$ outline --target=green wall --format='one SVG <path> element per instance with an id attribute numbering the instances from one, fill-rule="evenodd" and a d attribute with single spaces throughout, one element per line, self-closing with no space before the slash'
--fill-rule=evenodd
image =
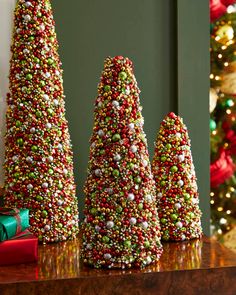
<path id="1" fill-rule="evenodd" d="M 84 196 L 82 190 L 86 175 L 86 171 L 89 149 L 89 138 L 92 132 L 93 120 L 93 105 L 97 92 L 97 86 L 103 66 L 105 56 L 125 55 L 134 62 L 136 76 L 141 92 L 141 100 L 145 122 L 144 127 L 147 135 L 151 157 L 155 146 L 153 145 L 160 122 L 169 111 L 179 111 L 188 126 L 192 140 L 193 152 L 199 184 L 204 228 L 206 233 L 209 233 L 209 164 L 208 103 L 208 31 L 208 1 L 182 0 L 118 0 L 102 0 L 98 1 L 88 0 L 74 0 L 64 1 L 52 0 L 53 5 L 61 57 L 63 63 L 67 113 L 74 150 L 75 170 L 76 182 L 78 186 L 78 193 L 80 212 L 83 208 Z M 196 8 L 203 10 L 200 17 L 204 22 L 199 22 L 199 16 L 194 25 L 188 17 L 188 8 L 189 4 L 193 15 Z M 193 29 L 199 40 L 204 41 L 204 45 L 192 42 L 193 35 L 189 32 Z M 190 53 L 194 50 L 194 62 L 188 54 L 186 62 L 184 58 L 185 51 Z M 198 65 L 199 71 L 195 71 L 195 64 L 200 60 L 204 61 Z M 187 25 L 187 32 L 183 33 Z"/>

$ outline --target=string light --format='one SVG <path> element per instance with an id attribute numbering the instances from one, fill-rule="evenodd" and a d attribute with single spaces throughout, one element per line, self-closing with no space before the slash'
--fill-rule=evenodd
<path id="1" fill-rule="evenodd" d="M 210 74 L 210 79 L 213 79 L 214 77 L 214 75 L 212 74 Z"/>
<path id="2" fill-rule="evenodd" d="M 227 47 L 228 46 L 224 45 L 220 48 L 223 50 L 227 49 Z"/>
<path id="3" fill-rule="evenodd" d="M 231 210 L 227 210 L 226 213 L 228 215 L 232 214 L 231 213 Z"/>
<path id="4" fill-rule="evenodd" d="M 221 59 L 222 58 L 222 54 L 218 54 L 218 58 Z"/>
<path id="5" fill-rule="evenodd" d="M 219 76 L 215 76 L 215 80 L 218 80 L 216 81 L 220 80 L 220 77 Z"/>
<path id="6" fill-rule="evenodd" d="M 224 211 L 223 210 L 223 207 L 219 207 L 216 209 L 220 212 Z"/>
<path id="7" fill-rule="evenodd" d="M 230 191 L 233 192 L 235 191 L 235 188 L 234 187 L 230 187 Z"/>
<path id="8" fill-rule="evenodd" d="M 211 192 L 210 195 L 212 198 L 214 196 L 214 192 Z"/>
<path id="9" fill-rule="evenodd" d="M 226 112 L 227 114 L 231 114 L 232 111 L 229 109 L 227 109 Z"/>
<path id="10" fill-rule="evenodd" d="M 227 220 L 225 218 L 221 218 L 219 221 L 219 223 L 223 225 L 227 224 Z"/>
<path id="11" fill-rule="evenodd" d="M 210 203 L 211 204 L 213 205 L 215 202 L 214 200 L 211 200 Z"/>
<path id="12" fill-rule="evenodd" d="M 227 198 L 231 198 L 231 197 L 230 193 L 226 193 L 225 197 Z"/>
<path id="13" fill-rule="evenodd" d="M 230 64 L 227 62 L 225 62 L 224 65 L 226 67 Z"/>
<path id="14" fill-rule="evenodd" d="M 211 134 L 216 135 L 217 133 L 217 131 L 215 130 L 211 132 L 213 133 Z"/>

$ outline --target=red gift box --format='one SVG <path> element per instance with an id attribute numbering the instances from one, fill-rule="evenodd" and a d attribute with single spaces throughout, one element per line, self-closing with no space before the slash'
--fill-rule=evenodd
<path id="1" fill-rule="evenodd" d="M 7 265 L 34 262 L 38 260 L 38 238 L 37 238 L 31 233 L 27 230 L 17 235 L 11 239 L 0 243 L 0 265 Z"/>

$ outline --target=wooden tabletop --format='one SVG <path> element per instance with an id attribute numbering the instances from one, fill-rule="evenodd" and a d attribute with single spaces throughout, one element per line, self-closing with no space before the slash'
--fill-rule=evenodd
<path id="1" fill-rule="evenodd" d="M 69 241 L 62 243 L 48 245 L 39 247 L 39 259 L 38 264 L 30 264 L 0 267 L 0 294 L 3 295 L 15 294 L 19 295 L 36 294 L 40 295 L 53 294 L 62 295 L 87 294 L 91 295 L 96 294 L 101 295 L 110 294 L 114 295 L 133 294 L 171 294 L 175 295 L 194 294 L 217 294 L 221 295 L 232 294 L 236 294 L 236 254 L 225 248 L 215 241 L 204 237 L 202 240 L 194 240 L 186 242 L 170 243 L 164 243 L 164 251 L 160 260 L 157 264 L 141 270 L 134 269 L 130 270 L 99 270 L 90 268 L 82 265 L 79 258 L 79 240 Z"/>

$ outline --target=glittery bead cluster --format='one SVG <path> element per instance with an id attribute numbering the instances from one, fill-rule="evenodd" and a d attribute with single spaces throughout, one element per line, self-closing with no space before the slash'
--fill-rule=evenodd
<path id="1" fill-rule="evenodd" d="M 173 113 L 171 113 L 162 121 L 156 144 L 154 158 L 152 164 L 152 171 L 156 182 L 159 214 L 161 229 L 162 239 L 168 241 L 170 240 L 175 241 L 187 240 L 200 237 L 202 233 L 200 217 L 201 213 L 198 205 L 199 201 L 195 174 L 190 147 L 190 142 L 187 129 L 181 118 Z"/>
<path id="2" fill-rule="evenodd" d="M 31 231 L 38 236 L 40 241 L 45 243 L 65 240 L 69 237 L 74 236 L 78 230 L 78 211 L 73 172 L 72 152 L 67 121 L 65 117 L 65 112 L 61 64 L 58 53 L 58 46 L 51 6 L 49 0 L 32 1 L 18 0 L 15 12 L 13 41 L 11 49 L 12 55 L 10 66 L 10 92 L 7 98 L 8 108 L 6 118 L 6 124 L 7 130 L 5 138 L 6 144 L 6 155 L 5 166 L 6 176 L 5 183 L 6 193 L 5 202 L 6 206 L 12 206 L 30 209 L 30 217 Z"/>
<path id="3" fill-rule="evenodd" d="M 88 167 L 88 175 L 85 186 L 86 199 L 84 212 L 86 217 L 84 226 L 82 255 L 84 262 L 98 268 L 102 267 L 117 268 L 143 267 L 158 260 L 162 252 L 162 247 L 160 241 L 160 228 L 156 206 L 156 200 L 155 183 L 152 176 L 146 138 L 143 128 L 143 120 L 139 98 L 139 91 L 133 71 L 132 62 L 127 58 L 118 56 L 113 58 L 107 58 L 98 88 L 98 95 L 95 102 L 94 123 L 93 133 L 91 139 L 90 157 Z"/>

